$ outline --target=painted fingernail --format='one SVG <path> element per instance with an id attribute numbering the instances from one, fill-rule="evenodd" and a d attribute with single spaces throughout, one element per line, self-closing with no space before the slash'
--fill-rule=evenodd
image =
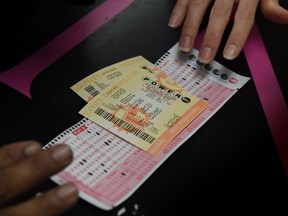
<path id="1" fill-rule="evenodd" d="M 199 53 L 199 61 L 203 62 L 204 63 L 209 63 L 212 59 L 212 49 L 209 47 L 205 47 L 201 48 L 201 49 Z"/>
<path id="2" fill-rule="evenodd" d="M 61 162 L 61 163 L 70 161 L 72 158 L 72 152 L 68 146 L 66 145 L 62 145 L 62 144 L 57 147 L 58 148 L 53 149 L 52 156 L 53 159 L 57 162 Z"/>
<path id="3" fill-rule="evenodd" d="M 32 143 L 34 144 L 31 144 L 25 147 L 24 151 L 25 155 L 29 156 L 34 154 L 38 152 L 41 148 L 42 147 L 38 144 L 36 143 Z"/>
<path id="4" fill-rule="evenodd" d="M 177 25 L 179 17 L 178 15 L 172 15 L 169 20 L 168 25 L 169 26 L 173 28 L 175 28 Z"/>
<path id="5" fill-rule="evenodd" d="M 76 185 L 71 183 L 69 183 L 64 185 L 63 185 L 59 188 L 57 192 L 57 196 L 61 199 L 65 199 L 78 196 L 78 189 Z"/>
<path id="6" fill-rule="evenodd" d="M 184 52 L 189 52 L 191 49 L 192 38 L 188 36 L 183 36 L 180 40 L 179 45 L 179 49 Z"/>
<path id="7" fill-rule="evenodd" d="M 230 44 L 225 48 L 224 57 L 225 58 L 227 59 L 230 60 L 234 59 L 236 54 L 237 48 L 234 44 Z"/>

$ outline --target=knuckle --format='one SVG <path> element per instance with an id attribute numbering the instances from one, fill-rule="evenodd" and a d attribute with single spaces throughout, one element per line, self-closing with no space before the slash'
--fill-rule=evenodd
<path id="1" fill-rule="evenodd" d="M 188 4 L 189 1 L 185 0 L 180 0 L 176 2 L 176 4 L 178 7 L 185 8 Z"/>
<path id="2" fill-rule="evenodd" d="M 199 6 L 203 4 L 204 0 L 194 0 L 192 3 L 192 5 L 197 6 Z"/>
<path id="3" fill-rule="evenodd" d="M 196 24 L 193 20 L 185 20 L 185 22 L 184 22 L 182 30 L 184 35 L 194 35 L 192 34 L 196 31 L 198 31 L 199 26 L 198 26 L 197 22 Z"/>
<path id="4" fill-rule="evenodd" d="M 242 20 L 252 21 L 253 23 L 255 15 L 255 11 L 251 9 L 251 5 L 250 7 L 248 3 L 247 3 L 243 5 L 241 9 L 237 10 L 237 12 L 235 16 L 236 19 L 240 20 L 244 21 Z"/>
<path id="5" fill-rule="evenodd" d="M 221 34 L 219 32 L 215 31 L 211 32 L 210 31 L 208 35 L 207 33 L 206 40 L 207 41 L 211 44 L 212 44 L 221 40 Z"/>
<path id="6" fill-rule="evenodd" d="M 215 4 L 211 10 L 211 16 L 219 17 L 230 15 L 230 9 L 231 11 L 230 7 L 229 7 L 224 3 L 220 4 Z"/>
<path id="7" fill-rule="evenodd" d="M 240 41 L 241 41 L 245 39 L 246 37 L 242 32 L 238 31 L 233 31 L 235 32 L 231 33 L 233 37 L 233 38 L 237 38 L 237 41 L 235 42 Z"/>

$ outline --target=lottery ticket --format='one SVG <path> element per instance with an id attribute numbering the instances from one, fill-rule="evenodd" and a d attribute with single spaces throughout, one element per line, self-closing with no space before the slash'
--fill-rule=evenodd
<path id="1" fill-rule="evenodd" d="M 146 59 L 142 56 L 137 56 L 122 61 L 118 63 L 113 64 L 95 72 L 81 80 L 72 86 L 71 85 L 71 89 L 83 99 L 87 102 L 91 100 L 95 96 L 99 94 L 99 93 L 113 82 L 122 77 L 126 70 L 128 72 L 130 68 L 137 67 L 142 68 L 146 68 L 152 73 L 157 73 L 157 67 L 152 63 Z"/>
<path id="2" fill-rule="evenodd" d="M 134 67 L 126 71 L 125 75 L 121 79 L 111 84 L 103 90 L 86 105 L 79 113 L 134 145 L 156 156 L 172 141 L 175 136 L 179 133 L 205 109 L 208 107 L 208 103 L 201 99 L 193 95 L 180 86 L 162 71 L 155 74 L 151 73 L 145 68 Z"/>
<path id="3" fill-rule="evenodd" d="M 174 152 L 184 144 L 194 145 L 186 141 L 204 124 L 235 94 L 250 80 L 250 77 L 241 76 L 215 61 L 208 64 L 201 64 L 197 59 L 198 51 L 195 49 L 188 53 L 181 53 L 178 49 L 178 44 L 176 44 L 158 59 L 155 65 L 160 68 L 181 86 L 187 90 L 192 94 L 209 102 L 209 106 L 201 113 L 183 130 L 169 143 L 159 155 L 155 156 L 131 144 L 105 129 L 89 119 L 84 118 L 62 132 L 45 145 L 44 149 L 49 148 L 60 143 L 65 143 L 70 146 L 74 153 L 74 160 L 69 166 L 51 178 L 56 184 L 62 184 L 68 181 L 74 181 L 80 190 L 80 197 L 84 200 L 104 210 L 110 210 L 120 205 L 132 195 L 157 169 Z"/>

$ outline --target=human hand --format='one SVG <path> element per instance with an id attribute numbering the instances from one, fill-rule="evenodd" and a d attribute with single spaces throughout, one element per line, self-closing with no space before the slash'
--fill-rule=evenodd
<path id="1" fill-rule="evenodd" d="M 70 164 L 73 158 L 72 152 L 67 145 L 60 144 L 46 150 L 42 150 L 40 144 L 34 141 L 23 141 L 6 145 L 0 148 L 0 215 L 3 216 L 40 216 L 52 216 L 59 215 L 63 213 L 75 204 L 78 199 L 78 188 L 72 183 L 68 183 L 54 188 L 34 198 L 16 204 L 11 202 L 35 187 L 38 184 L 48 179 L 52 175 L 58 172 Z"/>
<path id="2" fill-rule="evenodd" d="M 257 8 L 259 0 L 215 0 L 210 12 L 209 20 L 203 41 L 200 48 L 198 57 L 201 62 L 208 63 L 214 59 L 221 42 L 223 34 L 228 23 L 236 1 L 238 3 L 233 19 L 234 21 L 233 26 L 224 48 L 223 54 L 224 58 L 231 60 L 235 59 L 240 53 L 244 46 L 254 22 Z M 193 48 L 199 29 L 200 25 L 205 13 L 211 2 L 211 0 L 178 0 L 173 8 L 168 25 L 173 28 L 176 28 L 183 24 L 182 30 L 179 42 L 179 48 L 181 51 L 188 52 Z"/>
<path id="3" fill-rule="evenodd" d="M 281 24 L 288 24 L 288 10 L 287 10 L 279 5 L 279 0 L 261 0 L 261 10 L 264 16 L 269 20 L 276 23 Z M 287 3 L 288 5 L 288 0 Z"/>

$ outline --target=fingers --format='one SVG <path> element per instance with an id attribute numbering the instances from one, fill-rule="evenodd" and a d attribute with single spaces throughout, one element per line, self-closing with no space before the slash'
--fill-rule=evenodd
<path id="1" fill-rule="evenodd" d="M 285 9 L 279 5 L 279 0 L 261 0 L 261 10 L 264 16 L 269 20 L 276 23 L 281 24 L 288 24 L 288 10 Z M 288 1 L 287 2 L 288 4 Z"/>
<path id="2" fill-rule="evenodd" d="M 41 146 L 38 142 L 34 141 L 24 141 L 22 142 L 18 142 L 3 146 L 0 150 L 0 169 L 17 162 L 18 161 L 41 150 Z"/>
<path id="3" fill-rule="evenodd" d="M 223 54 L 224 58 L 231 60 L 235 59 L 239 54 L 243 48 L 246 41 L 253 26 L 255 20 L 255 16 L 259 0 L 240 0 L 239 3 L 237 10 L 234 17 L 234 22 L 233 27 L 226 43 Z"/>
<path id="4" fill-rule="evenodd" d="M 14 163 L 10 166 L 5 167 L 4 169 L 0 170 L 0 205 L 14 198 L 35 186 L 41 182 L 48 178 L 52 175 L 58 172 L 68 165 L 73 159 L 72 152 L 67 145 L 59 144 L 52 148 L 46 150 L 42 150 L 33 154 L 32 156 L 23 159 Z"/>
<path id="5" fill-rule="evenodd" d="M 183 22 L 185 18 L 187 13 L 189 0 L 178 0 L 175 5 L 173 9 L 169 20 L 168 25 L 169 26 L 173 28 L 176 28 L 180 26 Z"/>
<path id="6" fill-rule="evenodd" d="M 206 32 L 199 52 L 199 60 L 204 63 L 208 63 L 212 60 L 214 59 L 221 42 L 223 34 L 227 25 L 229 21 L 230 17 L 234 4 L 234 0 L 216 0 L 211 10 L 208 24 Z"/>
<path id="7" fill-rule="evenodd" d="M 224 58 L 231 60 L 236 58 L 243 48 L 251 29 L 253 26 L 257 7 L 260 0 L 215 0 L 211 10 L 207 27 L 198 57 L 201 62 L 208 63 L 214 59 L 217 53 L 222 40 L 222 37 L 229 21 L 236 2 L 238 3 L 237 9 L 235 14 L 233 27 L 226 43 L 223 53 Z M 203 17 L 211 1 L 209 0 L 178 0 L 173 9 L 168 25 L 175 28 L 183 24 L 182 30 L 179 42 L 179 48 L 181 51 L 188 52 L 193 48 Z"/>
<path id="8" fill-rule="evenodd" d="M 183 23 L 182 31 L 181 34 L 179 42 L 179 49 L 182 51 L 187 52 L 191 50 L 193 48 L 195 40 L 197 36 L 201 22 L 206 11 L 211 1 L 212 0 L 178 0 L 175 5 L 175 6 L 172 11 L 172 14 L 169 21 L 169 26 L 174 28 L 179 26 Z"/>
<path id="9" fill-rule="evenodd" d="M 78 198 L 78 189 L 73 183 L 69 183 L 53 189 L 43 194 L 25 202 L 18 205 L 8 207 L 0 210 L 0 216 L 25 216 L 27 215 L 32 216 L 53 216 L 62 214 L 70 208 L 77 202 Z"/>

